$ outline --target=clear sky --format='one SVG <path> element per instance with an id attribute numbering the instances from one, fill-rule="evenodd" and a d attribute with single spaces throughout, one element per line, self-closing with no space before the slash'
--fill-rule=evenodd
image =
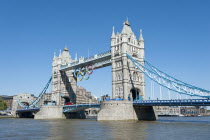
<path id="1" fill-rule="evenodd" d="M 124 20 L 128 17 L 133 31 L 139 38 L 139 28 L 143 29 L 143 34 L 145 41 L 145 51 L 146 59 L 159 68 L 169 74 L 188 83 L 210 90 L 210 1 L 208 0 L 146 0 L 107 0 L 103 1 L 95 0 L 71 0 L 1 0 L 0 5 L 0 94 L 8 95 L 12 95 L 24 92 L 31 93 L 38 95 L 44 87 L 51 75 L 51 67 L 54 50 L 58 54 L 60 49 L 63 49 L 66 43 L 70 51 L 71 56 L 74 58 L 76 52 L 81 56 L 87 57 L 89 48 L 91 55 L 103 52 L 110 50 L 110 38 L 113 25 L 117 31 L 121 32 Z M 95 70 L 88 81 L 79 82 L 78 84 L 84 87 L 89 91 L 98 96 L 105 93 L 111 94 L 111 67 L 107 67 L 99 70 Z"/>

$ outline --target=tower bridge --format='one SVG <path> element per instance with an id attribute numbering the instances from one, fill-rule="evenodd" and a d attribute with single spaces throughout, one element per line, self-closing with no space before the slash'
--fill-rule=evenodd
<path id="1" fill-rule="evenodd" d="M 96 120 L 156 120 L 157 116 L 153 106 L 206 106 L 210 105 L 210 91 L 188 84 L 169 75 L 160 70 L 144 59 L 144 39 L 142 34 L 142 30 L 140 30 L 140 34 L 138 40 L 132 29 L 128 20 L 124 22 L 122 31 L 115 34 L 114 26 L 112 32 L 110 50 L 106 52 L 99 54 L 87 58 L 81 57 L 77 61 L 77 57 L 74 61 L 71 57 L 67 48 L 64 48 L 63 52 L 60 52 L 59 56 L 54 55 L 52 66 L 52 77 L 38 98 L 28 105 L 21 105 L 21 102 L 17 102 L 24 109 L 19 109 L 15 112 L 20 113 L 31 112 L 35 114 L 35 119 L 73 118 L 80 116 L 84 109 L 91 108 L 101 108 Z M 77 82 L 84 80 L 88 80 L 94 70 L 112 65 L 112 99 L 110 100 L 101 101 L 100 104 L 77 104 L 76 100 Z M 161 92 L 160 100 L 146 100 L 145 81 L 145 75 L 153 82 L 154 82 L 161 87 L 166 89 L 169 93 L 164 93 L 165 96 L 169 96 L 169 100 L 161 100 L 162 94 Z M 41 97 L 45 94 L 50 82 L 52 82 L 52 95 L 51 100 L 53 104 L 47 106 L 41 105 L 38 109 L 35 105 L 39 102 Z M 178 95 L 179 99 L 173 100 L 170 97 L 170 92 L 173 92 Z M 69 100 L 74 104 L 70 105 L 65 105 L 66 100 Z M 182 99 L 182 94 L 189 98 L 187 99 Z"/>

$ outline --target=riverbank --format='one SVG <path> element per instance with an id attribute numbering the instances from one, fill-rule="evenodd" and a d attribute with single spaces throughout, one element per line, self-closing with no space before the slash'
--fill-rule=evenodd
<path id="1" fill-rule="evenodd" d="M 0 115 L 0 119 L 5 118 L 15 118 L 12 116 Z"/>

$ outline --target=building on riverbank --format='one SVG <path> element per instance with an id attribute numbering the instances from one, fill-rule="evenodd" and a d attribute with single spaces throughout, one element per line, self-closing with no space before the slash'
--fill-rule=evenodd
<path id="1" fill-rule="evenodd" d="M 198 115 L 205 116 L 210 115 L 210 113 L 208 112 L 206 107 L 198 106 L 188 106 L 190 107 L 186 106 L 182 107 L 176 106 L 156 106 L 155 108 L 158 115 L 161 116 L 200 116 Z"/>
<path id="2" fill-rule="evenodd" d="M 0 95 L 1 98 L 5 101 L 7 105 L 7 109 L 10 110 L 11 110 L 12 106 L 13 98 L 13 96 L 4 95 Z"/>
<path id="3" fill-rule="evenodd" d="M 76 104 L 91 104 L 98 103 L 97 97 L 94 97 L 92 94 L 91 96 L 91 92 L 89 92 L 84 88 L 80 86 L 77 87 L 76 98 Z"/>
<path id="4" fill-rule="evenodd" d="M 180 107 L 174 106 L 156 106 L 155 108 L 156 112 L 158 115 L 159 116 L 180 116 L 181 112 L 180 114 Z"/>
<path id="5" fill-rule="evenodd" d="M 194 106 L 190 107 L 182 107 L 180 108 L 181 114 L 185 115 L 186 116 L 195 116 L 202 115 L 203 116 L 208 115 L 207 110 L 207 108 L 205 107 L 197 106 Z"/>

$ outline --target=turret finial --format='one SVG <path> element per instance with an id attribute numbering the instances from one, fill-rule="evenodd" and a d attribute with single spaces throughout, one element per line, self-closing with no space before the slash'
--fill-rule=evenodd
<path id="1" fill-rule="evenodd" d="M 140 35 L 139 39 L 140 41 L 144 41 L 142 33 L 142 29 L 140 29 Z"/>
<path id="2" fill-rule="evenodd" d="M 76 51 L 75 57 L 75 61 L 79 60 L 77 58 L 77 53 Z"/>
<path id="3" fill-rule="evenodd" d="M 61 58 L 61 50 L 60 48 L 59 58 Z"/>
<path id="4" fill-rule="evenodd" d="M 65 43 L 64 51 L 68 51 L 68 48 L 66 44 Z"/>
<path id="5" fill-rule="evenodd" d="M 127 19 L 124 24 L 130 26 L 130 24 L 128 20 L 128 16 Z"/>
<path id="6" fill-rule="evenodd" d="M 111 38 L 115 38 L 114 25 L 112 29 L 112 34 Z"/>
<path id="7" fill-rule="evenodd" d="M 56 58 L 56 52 L 54 52 L 54 55 L 53 60 L 57 59 Z"/>

